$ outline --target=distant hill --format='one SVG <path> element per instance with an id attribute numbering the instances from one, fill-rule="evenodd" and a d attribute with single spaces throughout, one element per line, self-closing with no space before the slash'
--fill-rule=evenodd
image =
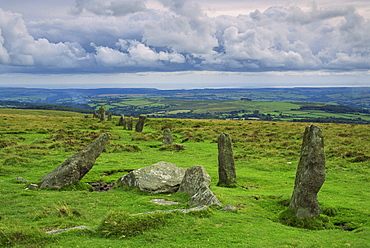
<path id="1" fill-rule="evenodd" d="M 0 108 L 38 109 L 59 110 L 89 113 L 99 108 L 102 104 L 106 104 L 107 110 L 116 115 L 138 116 L 144 113 L 152 117 L 165 118 L 212 119 L 235 119 L 252 120 L 310 122 L 324 122 L 370 124 L 370 87 L 335 87 L 331 88 L 296 88 L 226 89 L 161 90 L 150 88 L 112 88 L 90 89 L 50 89 L 28 88 L 0 88 Z"/>
<path id="2" fill-rule="evenodd" d="M 89 89 L 53 89 L 31 88 L 8 88 L 4 87 L 0 89 L 0 100 L 6 100 L 27 102 L 34 103 L 44 103 L 61 105 L 61 104 L 70 106 L 78 104 L 87 104 L 91 99 L 112 98 L 129 98 L 140 97 L 174 99 L 203 100 L 232 100 L 249 99 L 253 101 L 268 101 L 291 102 L 311 102 L 332 103 L 352 107 L 364 109 L 370 109 L 370 87 L 334 87 L 312 88 L 271 88 L 249 89 L 238 88 L 210 89 L 170 90 L 162 90 L 151 88 L 111 88 Z"/>

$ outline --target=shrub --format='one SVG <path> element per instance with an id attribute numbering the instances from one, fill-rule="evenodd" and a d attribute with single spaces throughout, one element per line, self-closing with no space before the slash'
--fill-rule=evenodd
<path id="1" fill-rule="evenodd" d="M 60 188 L 59 191 L 88 191 L 92 188 L 89 184 L 81 182 L 77 182 L 73 184 L 66 185 Z"/>
<path id="2" fill-rule="evenodd" d="M 21 246 L 19 245 L 25 244 L 25 247 L 31 247 L 32 244 L 36 247 L 42 247 L 42 244 L 53 241 L 53 237 L 40 230 L 33 228 L 26 228 L 21 225 L 17 226 L 0 226 L 0 247 L 11 247 L 15 245 Z"/>

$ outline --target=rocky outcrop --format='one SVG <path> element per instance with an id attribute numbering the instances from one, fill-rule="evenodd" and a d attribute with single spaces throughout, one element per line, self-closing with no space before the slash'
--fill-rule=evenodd
<path id="1" fill-rule="evenodd" d="M 188 204 L 190 206 L 213 205 L 220 206 L 222 205 L 217 198 L 209 188 L 211 180 L 209 175 L 203 166 L 196 165 L 191 167 L 187 169 L 184 177 L 181 183 L 179 190 L 188 194 L 191 198 Z"/>
<path id="2" fill-rule="evenodd" d="M 301 148 L 301 155 L 296 174 L 294 189 L 289 207 L 294 210 L 297 217 L 301 219 L 314 218 L 318 216 L 321 210 L 317 200 L 317 194 L 324 182 L 326 177 L 325 166 L 324 138 L 321 130 L 318 126 L 312 125 L 306 127 Z"/>
<path id="3" fill-rule="evenodd" d="M 52 189 L 58 189 L 66 185 L 72 184 L 77 182 L 83 178 L 89 171 L 93 166 L 96 160 L 104 149 L 107 144 L 109 140 L 108 134 L 104 133 L 99 136 L 96 140 L 83 150 L 69 158 L 59 166 L 39 180 L 43 182 L 40 186 L 41 189 L 51 188 Z"/>
<path id="4" fill-rule="evenodd" d="M 174 164 L 162 161 L 157 163 L 150 166 L 146 167 L 130 172 L 129 174 L 125 175 L 118 180 L 117 183 L 122 183 L 131 186 L 138 187 L 142 191 L 151 193 L 155 194 L 160 193 L 172 193 L 177 191 L 183 178 L 185 174 L 186 169 L 184 168 L 178 167 Z"/>

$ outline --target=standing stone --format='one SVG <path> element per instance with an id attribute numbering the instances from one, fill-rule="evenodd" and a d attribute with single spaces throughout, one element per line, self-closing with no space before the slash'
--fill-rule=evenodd
<path id="1" fill-rule="evenodd" d="M 124 126 L 125 118 L 125 117 L 122 113 L 121 115 L 117 125 L 120 126 Z"/>
<path id="2" fill-rule="evenodd" d="M 99 115 L 100 121 L 105 121 L 105 105 L 102 105 L 99 109 Z"/>
<path id="3" fill-rule="evenodd" d="M 108 134 L 103 133 L 88 146 L 83 150 L 69 158 L 59 166 L 39 180 L 42 181 L 40 188 L 43 189 L 47 188 L 58 189 L 66 185 L 72 184 L 81 180 L 84 176 L 93 166 L 96 160 L 104 149 L 108 142 L 109 138 Z"/>
<path id="4" fill-rule="evenodd" d="M 132 130 L 133 128 L 133 117 L 129 117 L 127 123 L 127 128 L 128 130 Z"/>
<path id="5" fill-rule="evenodd" d="M 124 130 L 128 129 L 127 128 L 127 121 L 125 117 L 123 117 L 123 125 L 122 125 Z"/>
<path id="6" fill-rule="evenodd" d="M 163 128 L 163 133 L 162 144 L 164 145 L 168 145 L 173 143 L 173 137 L 171 133 L 171 130 L 169 128 L 165 128 L 164 130 Z"/>
<path id="7" fill-rule="evenodd" d="M 144 127 L 145 122 L 147 118 L 147 116 L 145 115 L 141 115 L 140 114 L 139 119 L 136 125 L 135 130 L 137 132 L 142 132 L 142 131 Z"/>
<path id="8" fill-rule="evenodd" d="M 191 206 L 212 205 L 220 206 L 222 205 L 217 198 L 209 188 L 211 180 L 209 175 L 203 166 L 193 166 L 186 170 L 185 175 L 180 185 L 179 190 L 188 194 L 191 198 L 187 205 Z"/>
<path id="9" fill-rule="evenodd" d="M 299 163 L 297 168 L 294 189 L 289 207 L 294 210 L 297 217 L 301 219 L 314 218 L 320 214 L 321 209 L 317 201 L 317 194 L 324 182 L 326 177 L 325 166 L 324 137 L 321 130 L 318 126 L 312 125 L 306 127 L 304 134 Z"/>
<path id="10" fill-rule="evenodd" d="M 98 115 L 96 110 L 94 110 L 93 113 L 93 118 L 99 118 L 99 115 Z"/>
<path id="11" fill-rule="evenodd" d="M 236 179 L 236 172 L 233 153 L 232 142 L 230 135 L 227 133 L 221 133 L 218 138 L 218 167 L 219 181 L 217 185 L 217 186 L 230 187 L 236 187 L 237 182 Z"/>
<path id="12" fill-rule="evenodd" d="M 108 117 L 108 121 L 112 121 L 112 112 L 109 112 Z"/>

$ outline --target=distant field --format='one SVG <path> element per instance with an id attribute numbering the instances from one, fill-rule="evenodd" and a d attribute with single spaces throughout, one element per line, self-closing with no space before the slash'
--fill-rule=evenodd
<path id="1" fill-rule="evenodd" d="M 324 122 L 326 120 L 334 123 L 336 118 L 340 122 L 370 123 L 370 113 L 348 112 L 341 112 L 340 108 L 337 113 L 314 109 L 306 109 L 302 110 L 299 108 L 307 106 L 312 107 L 318 106 L 321 107 L 329 105 L 318 103 L 294 102 L 249 101 L 239 100 L 189 100 L 177 99 L 135 98 L 133 99 L 115 99 L 115 101 L 109 100 L 103 101 L 101 99 L 90 105 L 98 109 L 104 102 L 108 110 L 118 115 L 122 114 L 127 115 L 137 116 L 141 114 L 146 114 L 153 117 L 180 118 L 205 119 L 226 119 L 275 120 L 285 121 L 302 120 L 307 120 L 320 118 Z"/>

